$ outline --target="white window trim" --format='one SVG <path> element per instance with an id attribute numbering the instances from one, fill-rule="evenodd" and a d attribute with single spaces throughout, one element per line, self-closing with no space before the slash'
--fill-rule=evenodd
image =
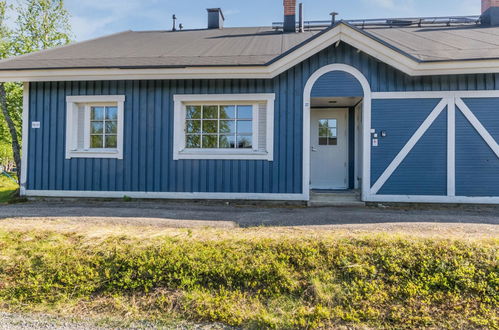
<path id="1" fill-rule="evenodd" d="M 100 95 L 98 96 L 67 96 L 66 101 L 67 105 L 66 112 L 66 159 L 77 158 L 98 158 L 123 159 L 124 117 L 124 109 L 125 95 Z M 94 105 L 110 105 L 117 106 L 118 110 L 117 149 L 90 149 L 90 108 Z M 85 119 L 84 150 L 77 150 L 77 134 L 73 134 L 77 130 L 78 123 L 74 115 L 79 104 L 85 106 Z"/>
<path id="2" fill-rule="evenodd" d="M 273 161 L 274 135 L 274 110 L 275 94 L 270 93 L 266 94 L 190 94 L 174 95 L 174 139 L 173 160 L 192 159 L 231 160 L 262 160 Z M 267 102 L 266 135 L 266 142 L 265 151 L 260 151 L 255 143 L 253 149 L 185 149 L 185 140 L 186 104 L 201 103 L 209 103 L 226 104 L 235 102 L 249 104 L 253 104 L 253 130 L 254 134 L 260 130 L 258 117 L 259 113 L 256 103 Z M 258 141 L 258 136 L 253 136 L 253 141 Z"/>

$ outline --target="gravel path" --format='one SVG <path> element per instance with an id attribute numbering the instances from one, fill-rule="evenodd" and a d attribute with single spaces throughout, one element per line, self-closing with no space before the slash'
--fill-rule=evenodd
<path id="1" fill-rule="evenodd" d="M 94 326 L 88 323 L 79 323 L 68 320 L 38 315 L 30 315 L 30 316 L 18 314 L 6 313 L 0 313 L 0 330 L 11 330 L 34 329 L 45 329 L 64 330 L 68 329 L 75 330 L 94 330 L 103 329 Z"/>
<path id="2" fill-rule="evenodd" d="M 267 204 L 261 205 L 256 204 L 250 205 L 214 204 L 144 201 L 146 202 L 127 202 L 117 201 L 109 202 L 71 201 L 55 202 L 38 201 L 21 204 L 0 206 L 0 219 L 13 218 L 57 218 L 71 219 L 83 221 L 106 221 L 107 223 L 156 225 L 167 227 L 222 227 L 287 226 L 310 226 L 397 223 L 443 223 L 466 224 L 482 224 L 499 225 L 499 207 L 486 206 L 442 207 L 434 206 L 430 207 L 390 208 L 308 208 Z"/>
<path id="3" fill-rule="evenodd" d="M 78 322 L 67 319 L 43 315 L 27 315 L 11 313 L 0 312 L 0 330 L 29 330 L 40 329 L 63 330 L 84 330 L 135 329 L 165 329 L 182 330 L 186 329 L 193 330 L 223 330 L 234 329 L 219 324 L 199 325 L 193 324 L 183 325 L 159 326 L 156 324 L 147 322 L 135 323 L 128 327 L 105 326 L 105 327 L 98 326 L 91 322 Z"/>

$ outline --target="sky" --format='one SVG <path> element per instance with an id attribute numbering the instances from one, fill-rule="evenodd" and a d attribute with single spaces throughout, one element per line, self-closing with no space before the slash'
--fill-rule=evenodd
<path id="1" fill-rule="evenodd" d="M 206 8 L 221 7 L 226 17 L 225 27 L 245 26 L 269 26 L 273 22 L 282 20 L 283 13 L 282 0 L 65 0 L 66 6 L 70 13 L 72 26 L 75 39 L 79 41 L 127 30 L 167 30 L 172 28 L 172 14 L 176 14 L 179 23 L 183 24 L 186 29 L 206 28 Z M 481 0 L 302 0 L 304 7 L 305 20 L 330 20 L 329 13 L 333 11 L 340 12 L 339 19 L 436 16 L 479 15 Z"/>

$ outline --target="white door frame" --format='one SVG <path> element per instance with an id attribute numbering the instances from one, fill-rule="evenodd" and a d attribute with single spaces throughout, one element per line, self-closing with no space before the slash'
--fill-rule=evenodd
<path id="1" fill-rule="evenodd" d="M 362 200 L 366 200 L 369 195 L 370 187 L 370 170 L 371 146 L 370 142 L 371 116 L 371 103 L 372 95 L 370 85 L 365 76 L 357 69 L 351 66 L 343 64 L 331 64 L 323 67 L 313 73 L 306 83 L 304 90 L 303 125 L 303 193 L 308 201 L 310 198 L 310 132 L 311 125 L 310 121 L 311 109 L 311 93 L 314 85 L 320 77 L 327 73 L 337 71 L 342 71 L 350 74 L 358 80 L 362 87 L 364 93 L 363 100 L 362 118 L 363 122 L 363 138 L 362 177 Z"/>

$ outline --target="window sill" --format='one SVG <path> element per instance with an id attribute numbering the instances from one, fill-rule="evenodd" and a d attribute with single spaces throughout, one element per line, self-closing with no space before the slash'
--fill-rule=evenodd
<path id="1" fill-rule="evenodd" d="M 121 153 L 117 150 L 116 149 L 100 150 L 92 149 L 94 150 L 80 150 L 68 151 L 67 156 L 66 154 L 66 159 L 77 158 L 92 158 L 113 159 L 123 159 L 123 157 Z"/>
<path id="2" fill-rule="evenodd" d="M 177 153 L 174 160 L 186 160 L 190 159 L 195 160 L 263 160 L 272 161 L 272 160 L 268 152 L 261 151 L 247 150 L 207 150 L 194 149 L 190 150 L 184 150 Z"/>

